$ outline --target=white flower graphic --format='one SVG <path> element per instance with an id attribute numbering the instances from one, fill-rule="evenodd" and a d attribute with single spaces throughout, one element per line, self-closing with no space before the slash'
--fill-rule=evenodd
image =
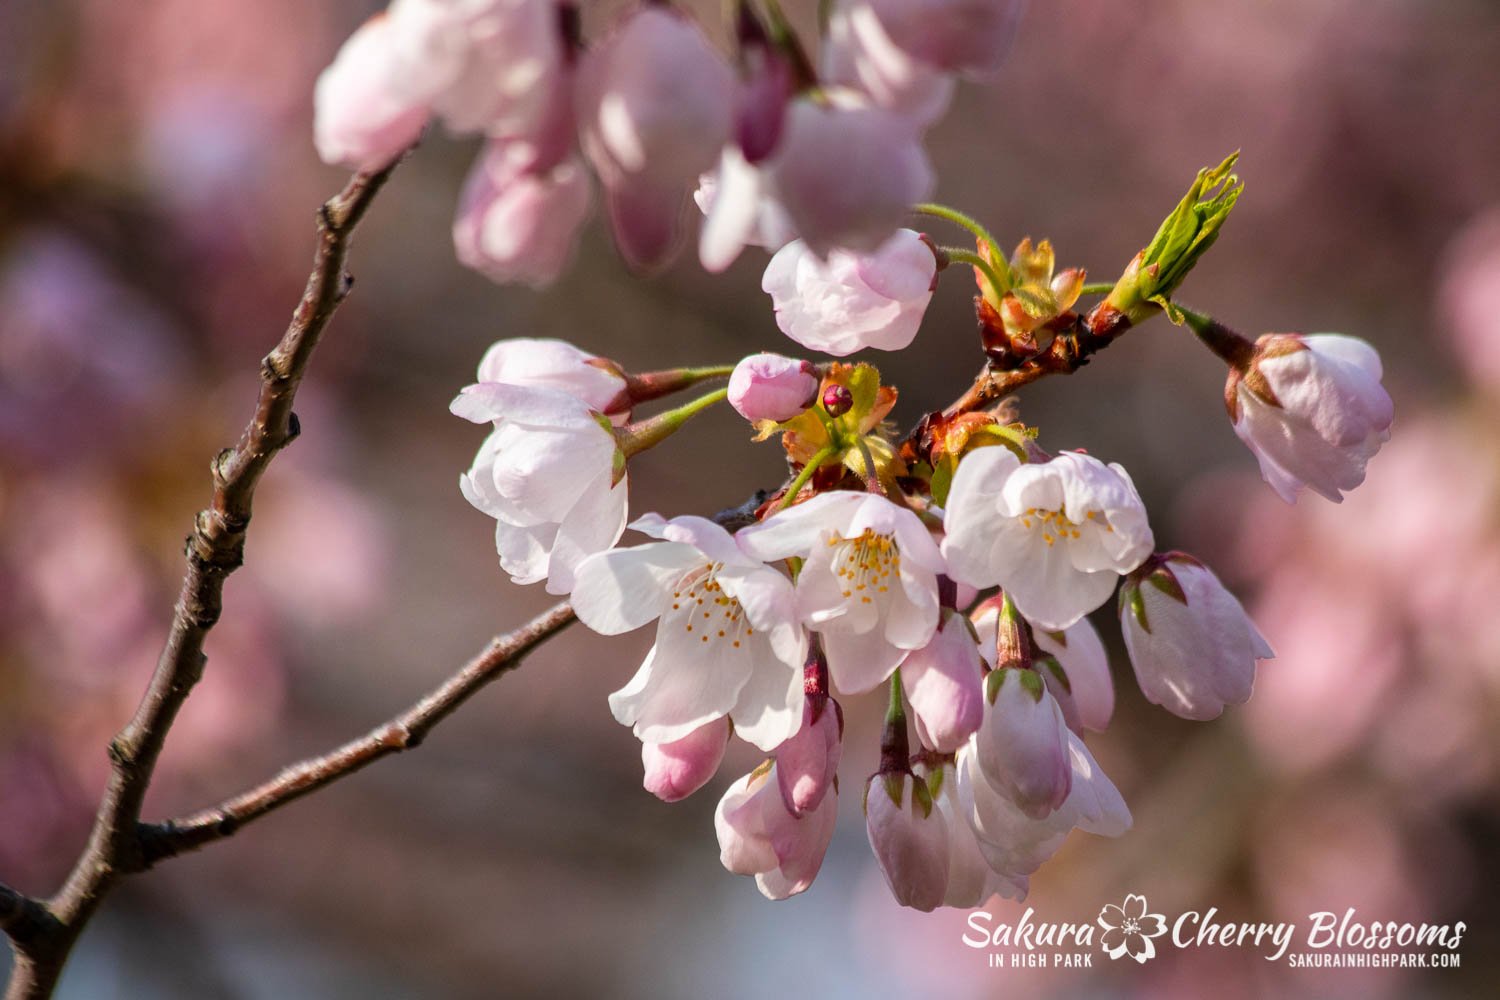
<path id="1" fill-rule="evenodd" d="M 1121 906 L 1110 904 L 1101 909 L 1096 923 L 1105 931 L 1101 938 L 1101 947 L 1113 961 L 1126 954 L 1142 964 L 1156 955 L 1152 939 L 1165 934 L 1168 928 L 1165 919 L 1161 914 L 1147 913 L 1146 898 L 1137 894 L 1128 894 Z"/>

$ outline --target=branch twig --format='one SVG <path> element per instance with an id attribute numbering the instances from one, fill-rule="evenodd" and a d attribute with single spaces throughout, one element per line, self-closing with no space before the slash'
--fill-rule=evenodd
<path id="1" fill-rule="evenodd" d="M 288 766 L 275 777 L 261 785 L 187 817 L 141 828 L 141 848 L 145 867 L 235 834 L 241 827 L 289 803 L 341 779 L 386 756 L 417 747 L 429 731 L 487 684 L 516 667 L 528 652 L 576 620 L 570 604 L 561 602 L 508 634 L 495 638 L 487 649 L 414 705 L 361 737 L 323 755 Z"/>
<path id="2" fill-rule="evenodd" d="M 344 268 L 350 236 L 396 164 L 380 171 L 355 175 L 340 193 L 323 205 L 318 214 L 319 242 L 305 291 L 280 342 L 262 362 L 260 391 L 255 413 L 235 446 L 220 453 L 212 463 L 214 489 L 210 507 L 198 514 L 186 544 L 187 568 L 164 649 L 135 715 L 110 744 L 111 773 L 88 843 L 61 891 L 42 907 L 46 918 L 25 941 L 11 933 L 17 960 L 6 995 L 9 1000 L 50 996 L 75 940 L 119 876 L 142 870 L 145 864 L 137 829 L 142 803 L 169 729 L 205 667 L 204 640 L 221 615 L 224 580 L 241 564 L 255 488 L 274 455 L 294 439 L 301 430 L 292 408 L 296 392 L 324 330 L 353 283 Z"/>

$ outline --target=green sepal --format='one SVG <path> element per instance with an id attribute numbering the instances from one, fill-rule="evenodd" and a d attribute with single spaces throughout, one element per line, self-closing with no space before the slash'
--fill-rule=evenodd
<path id="1" fill-rule="evenodd" d="M 1067 693 L 1072 694 L 1071 683 L 1059 660 L 1055 656 L 1044 654 L 1037 658 L 1035 666 L 1038 671 L 1045 669 L 1057 679 Z"/>
<path id="2" fill-rule="evenodd" d="M 1120 590 L 1118 600 L 1121 614 L 1129 613 L 1135 618 L 1141 629 L 1149 634 L 1151 631 L 1143 598 L 1140 592 L 1138 584 L 1132 580 L 1127 580 Z"/>
<path id="3" fill-rule="evenodd" d="M 1045 681 L 1035 669 L 1030 670 L 1019 670 L 1021 684 L 1023 689 L 1032 696 L 1035 701 L 1040 702 L 1045 692 Z"/>
<path id="4" fill-rule="evenodd" d="M 930 818 L 934 804 L 930 790 L 925 782 L 918 780 L 913 780 L 913 815 L 920 806 L 922 818 Z"/>
<path id="5" fill-rule="evenodd" d="M 1145 577 L 1145 581 L 1163 593 L 1186 606 L 1188 602 L 1188 598 L 1175 575 L 1164 561 Z"/>
<path id="6" fill-rule="evenodd" d="M 903 804 L 904 794 L 905 774 L 897 772 L 888 772 L 880 775 L 884 788 L 892 803 L 899 809 Z"/>

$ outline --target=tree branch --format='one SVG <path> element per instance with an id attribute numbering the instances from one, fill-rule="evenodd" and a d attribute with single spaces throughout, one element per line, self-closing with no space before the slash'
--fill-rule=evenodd
<path id="1" fill-rule="evenodd" d="M 483 687 L 516 667 L 528 652 L 576 620 L 571 606 L 563 601 L 508 634 L 495 638 L 487 649 L 414 705 L 361 737 L 327 753 L 286 767 L 275 777 L 261 785 L 187 817 L 140 828 L 140 847 L 145 867 L 232 835 L 245 825 L 300 798 L 352 774 L 380 758 L 417 747 L 430 731 Z"/>
<path id="2" fill-rule="evenodd" d="M 25 942 L 50 927 L 55 920 L 46 905 L 0 882 L 0 929 L 17 942 Z"/>
<path id="3" fill-rule="evenodd" d="M 165 646 L 135 715 L 110 744 L 111 773 L 87 844 L 61 891 L 44 908 L 51 921 L 24 941 L 11 932 L 17 960 L 6 994 L 7 998 L 49 997 L 74 942 L 105 895 L 121 875 L 141 870 L 145 863 L 137 830 L 142 804 L 168 731 L 205 667 L 204 640 L 221 615 L 223 582 L 242 562 L 255 487 L 274 456 L 298 435 L 300 428 L 293 409 L 296 392 L 324 330 L 353 283 L 344 268 L 350 236 L 396 165 L 357 175 L 317 213 L 319 237 L 312 269 L 303 295 L 280 342 L 262 362 L 260 392 L 254 413 L 236 445 L 220 453 L 212 462 L 213 494 L 209 508 L 199 513 L 185 546 L 187 567 Z M 17 905 L 14 900 L 0 898 L 0 907 Z"/>

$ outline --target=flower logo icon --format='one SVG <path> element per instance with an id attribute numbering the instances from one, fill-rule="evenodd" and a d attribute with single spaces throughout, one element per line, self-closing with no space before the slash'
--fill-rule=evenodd
<path id="1" fill-rule="evenodd" d="M 1153 939 L 1166 933 L 1167 923 L 1161 914 L 1147 913 L 1147 903 L 1143 896 L 1129 893 L 1121 906 L 1110 904 L 1102 907 L 1096 923 L 1104 930 L 1100 945 L 1113 961 L 1126 954 L 1142 964 L 1156 955 Z"/>

